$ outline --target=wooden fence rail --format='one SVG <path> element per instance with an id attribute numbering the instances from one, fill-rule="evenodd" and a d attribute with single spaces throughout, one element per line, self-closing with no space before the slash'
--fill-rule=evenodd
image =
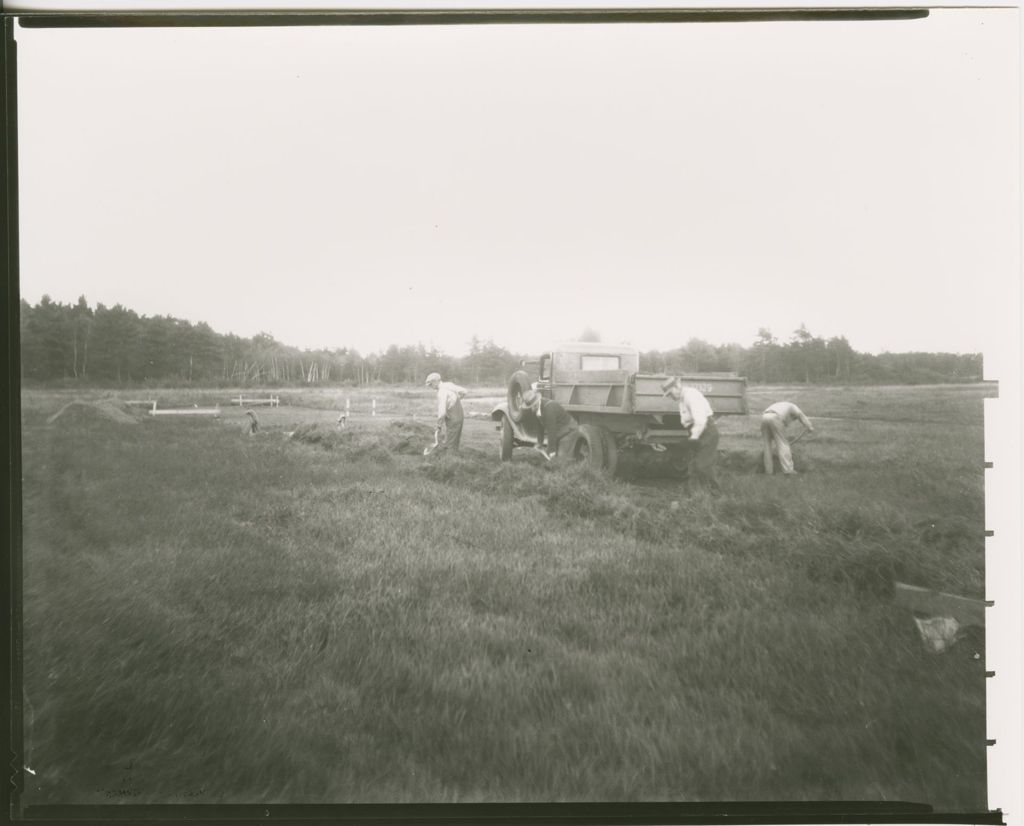
<path id="1" fill-rule="evenodd" d="M 221 411 L 219 407 L 211 408 L 191 408 L 169 409 L 158 410 L 155 407 L 149 411 L 150 416 L 173 415 L 200 416 L 212 416 L 218 419 L 221 415 Z"/>
<path id="2" fill-rule="evenodd" d="M 247 399 L 240 395 L 239 397 L 232 399 L 232 403 L 241 406 L 264 405 L 275 407 L 279 406 L 279 397 L 272 396 L 265 399 Z"/>

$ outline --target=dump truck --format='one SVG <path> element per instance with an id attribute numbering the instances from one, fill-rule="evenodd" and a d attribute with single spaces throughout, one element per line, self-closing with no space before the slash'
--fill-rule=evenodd
<path id="1" fill-rule="evenodd" d="M 639 372 L 639 349 L 630 346 L 585 342 L 566 342 L 557 345 L 534 362 L 526 362 L 509 379 L 506 400 L 496 405 L 490 415 L 500 435 L 500 457 L 509 462 L 516 447 L 536 448 L 540 429 L 537 414 L 523 406 L 523 394 L 531 388 L 561 404 L 580 426 L 571 444 L 561 444 L 559 452 L 614 476 L 620 455 L 625 451 L 651 450 L 685 458 L 690 432 L 680 421 L 678 401 L 663 395 L 662 386 L 668 375 Z M 747 414 L 746 379 L 730 373 L 699 373 L 679 376 L 684 385 L 696 388 L 708 399 L 716 415 Z"/>

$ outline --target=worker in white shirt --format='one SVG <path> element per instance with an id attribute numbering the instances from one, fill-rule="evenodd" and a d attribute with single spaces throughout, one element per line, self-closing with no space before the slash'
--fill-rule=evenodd
<path id="1" fill-rule="evenodd" d="M 774 470 L 773 452 L 777 453 L 784 475 L 795 475 L 790 443 L 785 431 L 787 425 L 794 420 L 800 421 L 807 432 L 814 432 L 812 424 L 798 406 L 791 402 L 783 401 L 770 405 L 762 414 L 761 429 L 764 448 L 764 465 L 766 474 L 772 474 Z"/>
<path id="2" fill-rule="evenodd" d="M 426 385 L 431 387 L 437 391 L 437 431 L 444 430 L 445 438 L 439 449 L 458 451 L 463 427 L 464 414 L 460 399 L 467 394 L 467 390 L 451 382 L 443 382 L 439 373 L 434 372 L 429 374 L 426 380 Z"/>
<path id="3" fill-rule="evenodd" d="M 714 420 L 714 412 L 706 397 L 695 388 L 684 386 L 678 377 L 671 377 L 662 384 L 663 395 L 671 395 L 679 404 L 680 420 L 683 427 L 689 429 L 689 442 L 692 449 L 688 460 L 687 477 L 687 487 L 692 478 L 696 478 L 714 491 L 719 493 L 720 487 L 716 478 L 715 466 L 717 461 L 717 451 L 720 435 Z"/>

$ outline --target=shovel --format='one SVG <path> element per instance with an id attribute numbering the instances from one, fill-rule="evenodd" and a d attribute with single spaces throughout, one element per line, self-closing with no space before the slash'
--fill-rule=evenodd
<path id="1" fill-rule="evenodd" d="M 428 456 L 438 447 L 439 443 L 439 438 L 440 428 L 435 428 L 434 433 L 434 439 L 433 444 L 428 446 L 424 448 L 423 453 L 424 456 Z"/>
<path id="2" fill-rule="evenodd" d="M 797 436 L 789 441 L 789 444 L 792 445 L 796 443 L 806 435 L 816 431 L 811 431 L 806 428 L 804 428 Z"/>

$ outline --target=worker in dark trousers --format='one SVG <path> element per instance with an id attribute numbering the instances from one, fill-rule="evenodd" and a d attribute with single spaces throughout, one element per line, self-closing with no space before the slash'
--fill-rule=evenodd
<path id="1" fill-rule="evenodd" d="M 444 432 L 445 438 L 438 449 L 458 452 L 463 428 L 464 416 L 461 400 L 466 394 L 468 390 L 451 382 L 443 382 L 439 373 L 434 372 L 428 375 L 425 383 L 437 392 L 437 421 L 436 432 Z"/>
<path id="2" fill-rule="evenodd" d="M 537 447 L 543 451 L 544 438 L 547 437 L 547 449 L 546 454 L 550 460 L 557 455 L 560 443 L 568 436 L 578 431 L 578 425 L 561 404 L 553 400 L 544 398 L 535 390 L 530 389 L 523 394 L 523 408 L 534 411 L 540 425 L 538 436 Z"/>
<path id="3" fill-rule="evenodd" d="M 716 465 L 720 435 L 714 420 L 713 409 L 704 395 L 694 387 L 685 387 L 677 376 L 666 380 L 662 385 L 663 395 L 670 396 L 678 402 L 682 426 L 690 431 L 688 445 L 692 450 L 688 464 L 686 486 L 689 493 L 692 480 L 696 479 L 717 494 L 721 490 L 716 477 Z"/>

